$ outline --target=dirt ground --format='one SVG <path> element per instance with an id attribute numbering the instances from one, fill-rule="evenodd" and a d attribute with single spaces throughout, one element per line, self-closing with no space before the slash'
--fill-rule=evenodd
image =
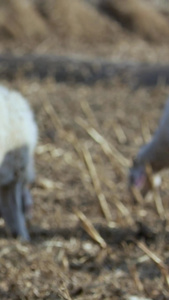
<path id="1" fill-rule="evenodd" d="M 128 190 L 128 171 L 133 158 L 142 144 L 149 140 L 156 127 L 169 91 L 169 87 L 162 83 L 153 88 L 141 88 L 133 91 L 126 85 L 114 81 L 106 83 L 99 82 L 93 86 L 57 83 L 51 77 L 41 81 L 37 79 L 28 80 L 16 76 L 15 80 L 8 82 L 4 79 L 1 83 L 18 90 L 31 102 L 39 128 L 39 141 L 35 158 L 37 173 L 36 180 L 32 188 L 32 193 L 34 201 L 34 214 L 29 226 L 31 238 L 31 243 L 23 243 L 8 236 L 5 230 L 3 219 L 0 220 L 0 299 L 24 300 L 29 299 L 102 300 L 119 299 L 126 300 L 149 299 L 160 300 L 169 299 L 169 277 L 168 272 L 169 252 L 169 178 L 167 170 L 162 175 L 162 185 L 159 192 L 148 197 L 134 201 Z M 112 43 L 102 43 L 84 46 L 82 40 L 71 46 L 71 50 L 66 47 L 65 53 L 84 53 L 86 49 L 88 55 L 94 56 L 99 54 L 117 60 L 133 59 L 139 61 L 168 62 L 168 43 L 162 45 L 158 44 L 154 45 L 126 32 L 125 39 L 120 41 L 114 48 Z M 1 53 L 8 51 L 16 53 L 62 53 L 63 45 L 52 42 L 52 36 L 38 47 L 34 42 L 30 43 L 16 40 L 3 40 L 5 44 L 0 44 Z"/>

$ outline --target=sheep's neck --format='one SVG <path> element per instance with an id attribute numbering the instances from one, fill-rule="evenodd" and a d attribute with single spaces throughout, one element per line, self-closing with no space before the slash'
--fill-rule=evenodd
<path id="1" fill-rule="evenodd" d="M 169 141 L 168 141 L 165 139 L 163 139 L 155 137 L 151 142 L 144 146 L 140 152 L 140 160 L 144 162 L 145 163 L 150 163 L 151 166 L 154 172 L 158 172 L 163 169 L 169 167 Z"/>
<path id="2" fill-rule="evenodd" d="M 151 141 L 151 142 L 144 146 L 143 147 L 139 153 L 138 157 L 139 159 L 141 164 L 150 163 L 154 172 L 157 172 L 165 168 L 169 168 L 169 99 L 166 103 L 158 128 Z"/>

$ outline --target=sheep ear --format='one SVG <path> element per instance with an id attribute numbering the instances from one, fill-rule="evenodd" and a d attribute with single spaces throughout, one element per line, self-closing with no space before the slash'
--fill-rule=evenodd
<path id="1" fill-rule="evenodd" d="M 29 239 L 29 235 L 26 226 L 25 218 L 23 210 L 23 184 L 20 182 L 15 182 L 17 183 L 12 183 L 6 186 L 1 186 L 0 189 L 0 209 L 3 217 L 6 223 L 6 224 L 13 236 L 18 237 L 18 236 L 22 238 L 23 240 L 28 241 Z"/>

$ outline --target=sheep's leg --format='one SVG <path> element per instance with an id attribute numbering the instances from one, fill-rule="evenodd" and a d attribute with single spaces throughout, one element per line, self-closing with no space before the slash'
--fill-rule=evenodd
<path id="1" fill-rule="evenodd" d="M 24 186 L 23 191 L 22 199 L 23 203 L 22 201 L 23 205 L 23 211 L 25 215 L 26 219 L 31 219 L 32 215 L 32 213 L 33 201 L 29 190 L 27 186 Z"/>
<path id="2" fill-rule="evenodd" d="M 31 194 L 28 188 L 28 187 L 25 186 L 23 189 L 22 198 L 22 202 L 23 212 L 26 218 L 27 219 L 31 219 L 32 217 L 32 212 L 33 202 Z M 1 207 L 0 210 L 0 219 L 2 216 Z"/>
<path id="3" fill-rule="evenodd" d="M 25 240 L 29 240 L 29 235 L 26 226 L 25 218 L 23 208 L 23 201 L 25 196 L 23 196 L 23 183 L 19 181 L 17 182 L 11 183 L 6 186 L 1 186 L 0 189 L 0 209 L 3 217 L 5 221 L 13 236 L 17 237 L 18 236 Z"/>

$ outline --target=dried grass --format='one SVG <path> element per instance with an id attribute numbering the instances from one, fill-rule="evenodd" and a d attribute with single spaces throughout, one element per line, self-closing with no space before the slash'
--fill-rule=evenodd
<path id="1" fill-rule="evenodd" d="M 80 211 L 76 210 L 75 212 L 77 216 L 82 223 L 83 226 L 86 231 L 90 236 L 95 241 L 99 244 L 101 248 L 106 248 L 107 246 L 105 241 L 104 240 L 97 231 L 92 224 L 88 218 Z"/>
<path id="2" fill-rule="evenodd" d="M 157 42 L 169 40 L 169 24 L 166 18 L 150 4 L 145 1 L 139 0 L 125 0 L 125 4 L 123 0 L 101 0 L 100 3 L 101 7 L 103 8 L 110 14 L 121 22 L 125 28 L 128 28 L 142 37 L 148 40 Z"/>
<path id="3" fill-rule="evenodd" d="M 92 160 L 92 158 L 88 149 L 87 148 L 83 148 L 82 151 L 83 151 L 84 159 L 88 168 L 90 176 L 91 176 L 91 180 L 92 180 L 95 191 L 96 194 L 100 204 L 100 206 L 105 217 L 108 223 L 111 223 L 112 218 L 109 207 L 106 200 L 104 193 L 102 191 L 100 182 L 96 169 Z"/>
<path id="4" fill-rule="evenodd" d="M 16 1 L 10 0 L 8 1 L 1 1 L 0 6 L 0 33 L 4 36 L 11 37 L 17 39 L 25 39 L 29 38 L 33 39 L 35 38 L 39 40 L 46 37 L 49 32 L 48 27 L 46 23 L 35 8 L 31 1 L 27 0 L 18 0 Z"/>
<path id="5" fill-rule="evenodd" d="M 123 174 L 124 176 L 125 172 L 124 167 L 129 167 L 130 163 L 112 144 L 111 147 L 104 137 L 100 135 L 96 129 L 89 126 L 83 119 L 78 117 L 76 120 L 77 124 L 79 125 L 86 130 L 86 131 L 101 147 L 106 156 L 110 159 L 111 162 L 114 166 L 118 174 Z"/>
<path id="6" fill-rule="evenodd" d="M 167 286 L 168 289 L 169 287 L 169 276 L 167 264 L 166 266 L 163 261 L 153 252 L 143 243 L 142 242 L 138 242 L 137 245 L 151 260 L 155 263 L 161 272 L 164 277 L 165 282 Z"/>
<path id="7" fill-rule="evenodd" d="M 79 41 L 92 44 L 100 42 L 104 43 L 109 42 L 115 41 L 117 36 L 121 34 L 122 32 L 120 28 L 116 22 L 112 22 L 98 12 L 91 6 L 83 1 L 79 0 L 53 0 L 43 1 L 41 0 L 36 2 L 39 9 L 43 15 L 48 21 L 51 25 L 56 35 L 60 37 L 63 40 Z"/>
<path id="8" fill-rule="evenodd" d="M 152 189 L 153 198 L 157 212 L 159 216 L 162 220 L 165 220 L 165 212 L 162 201 L 159 190 L 159 187 L 155 185 L 154 179 L 153 177 L 153 173 L 152 169 L 150 165 L 147 165 L 146 167 L 146 171 L 150 185 Z"/>

